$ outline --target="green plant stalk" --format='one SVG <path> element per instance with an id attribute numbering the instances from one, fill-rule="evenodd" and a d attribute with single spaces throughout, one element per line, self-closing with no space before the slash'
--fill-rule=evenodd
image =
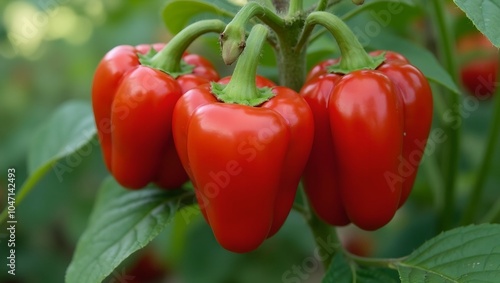
<path id="1" fill-rule="evenodd" d="M 445 202 L 445 198 L 443 193 L 444 183 L 440 169 L 438 163 L 434 154 L 433 155 L 425 156 L 425 160 L 423 160 L 422 165 L 423 169 L 426 174 L 430 184 L 431 189 L 434 194 L 435 209 L 440 212 L 444 208 Z"/>
<path id="2" fill-rule="evenodd" d="M 359 265 L 370 267 L 379 267 L 386 268 L 397 269 L 397 265 L 403 261 L 407 257 L 397 258 L 371 258 L 361 257 L 344 250 L 344 254 L 346 255 L 348 259 L 354 262 Z"/>
<path id="3" fill-rule="evenodd" d="M 454 127 L 451 125 L 446 125 L 446 132 L 449 142 L 447 147 L 445 148 L 443 170 L 445 183 L 444 193 L 445 199 L 444 205 L 442 213 L 441 225 L 443 229 L 449 229 L 453 224 L 453 219 L 455 212 L 456 177 L 458 169 L 460 146 L 460 127 Z M 448 26 L 445 17 L 444 2 L 432 0 L 432 4 L 434 21 L 437 28 L 437 37 L 440 56 L 448 72 L 457 83 L 457 68 L 454 53 L 454 47 L 452 37 L 452 31 Z M 448 103 L 451 107 L 451 119 L 461 119 L 458 106 L 460 102 L 460 98 L 459 94 L 449 92 L 445 90 L 449 95 L 450 99 Z"/>
<path id="4" fill-rule="evenodd" d="M 288 16 L 294 16 L 294 15 L 303 11 L 303 0 L 290 0 L 289 5 L 288 12 Z"/>
<path id="5" fill-rule="evenodd" d="M 257 23 L 251 30 L 248 40 L 248 46 L 238 61 L 230 81 L 224 88 L 219 90 L 216 83 L 212 85 L 212 90 L 219 99 L 227 103 L 235 103 L 253 106 L 259 105 L 273 96 L 272 92 L 268 89 L 257 89 L 255 78 L 259 60 L 260 54 L 268 34 L 268 28 Z"/>
<path id="6" fill-rule="evenodd" d="M 447 108 L 447 101 L 446 97 L 443 97 L 443 93 L 439 92 L 438 94 L 434 95 L 433 96 L 433 105 L 435 112 L 438 115 L 435 115 L 438 120 L 439 124 L 443 124 L 447 122 L 444 119 L 445 116 L 448 109 Z"/>
<path id="7" fill-rule="evenodd" d="M 335 256 L 337 250 L 341 249 L 341 245 L 339 241 L 336 233 L 333 228 L 324 222 L 320 219 L 318 217 L 312 209 L 308 202 L 308 199 L 302 185 L 299 185 L 298 189 L 302 196 L 303 204 L 299 205 L 294 203 L 293 208 L 298 212 L 302 214 L 308 225 L 313 235 L 315 241 L 316 247 L 318 250 L 318 254 L 325 255 L 321 258 L 324 269 L 327 270 Z M 333 252 L 326 247 L 325 242 L 329 242 L 328 240 L 329 236 L 332 242 L 338 243 Z M 332 240 L 331 237 L 335 237 Z"/>
<path id="8" fill-rule="evenodd" d="M 260 3 L 260 4 L 266 8 L 270 9 L 272 12 L 276 13 L 276 8 L 273 4 L 273 1 L 269 0 L 257 0 L 256 2 Z"/>
<path id="9" fill-rule="evenodd" d="M 478 207 L 481 202 L 485 184 L 487 180 L 488 174 L 491 170 L 493 158 L 500 132 L 500 87 L 496 87 L 496 92 L 493 96 L 494 102 L 493 119 L 489 131 L 486 148 L 481 161 L 476 177 L 471 195 L 462 220 L 462 224 L 466 225 L 474 222 L 477 212 Z M 496 80 L 498 83 L 500 80 L 500 72 L 498 72 Z"/>
<path id="10" fill-rule="evenodd" d="M 281 18 L 270 10 L 255 2 L 250 2 L 242 8 L 228 25 L 221 35 L 222 55 L 223 59 L 226 64 L 232 64 L 240 55 L 246 47 L 246 34 L 245 27 L 251 18 L 257 17 L 271 28 L 276 36 L 278 42 L 277 46 L 273 45 L 276 57 L 279 76 L 279 84 L 293 89 L 298 92 L 303 84 L 306 73 L 306 55 L 304 50 L 297 51 L 293 49 L 297 41 L 297 39 L 303 27 L 304 20 L 300 14 L 291 18 L 286 22 Z"/>
<path id="11" fill-rule="evenodd" d="M 188 26 L 172 38 L 168 44 L 159 52 L 145 63 L 150 66 L 161 70 L 167 73 L 174 75 L 182 72 L 181 65 L 182 57 L 185 51 L 193 41 L 202 35 L 211 32 L 221 33 L 225 27 L 225 23 L 219 20 L 202 20 L 204 21 L 199 21 Z"/>
<path id="12" fill-rule="evenodd" d="M 294 48 L 304 26 L 304 16 L 301 12 L 289 18 L 284 25 L 285 32 L 275 32 L 276 37 L 278 44 L 272 47 L 275 53 L 277 64 L 279 80 L 279 85 L 288 87 L 298 92 L 301 88 L 304 82 L 306 74 L 306 54 L 305 50 L 298 50 Z"/>
<path id="13" fill-rule="evenodd" d="M 490 209 L 481 220 L 479 223 L 498 223 L 496 222 L 500 221 L 500 199 L 497 199 L 497 200 Z"/>
<path id="14" fill-rule="evenodd" d="M 327 0 L 320 0 L 315 9 L 317 11 L 323 11 L 327 8 L 328 4 L 329 1 Z"/>
<path id="15" fill-rule="evenodd" d="M 297 50 L 294 48 L 298 35 L 301 30 L 300 25 L 297 21 L 296 25 L 290 27 L 285 35 L 280 35 L 278 38 L 279 45 L 278 49 L 274 49 L 277 62 L 279 80 L 279 84 L 290 88 L 298 92 L 301 88 L 303 86 L 306 74 L 306 50 Z"/>
<path id="16" fill-rule="evenodd" d="M 362 8 L 358 8 L 351 11 L 340 17 L 345 22 L 349 20 L 358 14 L 362 12 L 368 5 L 368 7 L 375 3 L 375 4 L 378 2 L 369 2 L 364 4 Z M 325 33 L 328 31 L 324 29 L 317 32 L 309 36 L 309 35 L 312 31 L 312 27 L 309 31 L 303 33 L 305 38 L 309 43 L 313 42 L 318 39 Z M 321 3 L 316 7 L 316 11 L 324 11 L 327 7 L 328 9 L 327 3 L 328 5 L 329 1 L 321 1 Z M 338 0 L 334 2 L 336 3 L 341 1 Z M 308 41 L 307 37 L 309 37 Z"/>
<path id="17" fill-rule="evenodd" d="M 222 57 L 225 63 L 229 65 L 236 61 L 239 56 L 243 51 L 245 47 L 246 37 L 246 32 L 245 28 L 247 23 L 254 17 L 258 17 L 263 22 L 278 34 L 284 33 L 284 28 L 285 24 L 282 18 L 281 18 L 272 11 L 256 2 L 250 2 L 241 8 L 233 19 L 226 27 L 222 33 L 220 38 L 222 47 Z"/>
<path id="18" fill-rule="evenodd" d="M 295 53 L 296 52 L 300 52 L 307 47 L 307 43 L 309 43 L 313 41 L 318 38 L 319 38 L 319 36 L 313 39 L 312 38 L 310 39 L 312 31 L 313 31 L 314 27 L 315 26 L 310 24 L 308 25 L 306 24 L 302 32 L 299 37 L 299 39 L 297 43 L 294 48 Z M 317 33 L 317 34 L 321 35 L 327 31 L 323 30 L 322 31 Z"/>
<path id="19" fill-rule="evenodd" d="M 331 263 L 334 258 L 337 251 L 341 250 L 341 245 L 336 233 L 333 228 L 318 218 L 315 212 L 311 210 L 307 222 L 313 234 L 314 239 L 318 250 L 318 254 L 323 255 L 321 259 L 323 264 L 324 269 L 327 270 L 331 264 Z M 325 246 L 325 242 L 333 242 L 338 243 L 338 247 L 333 251 L 329 249 Z"/>
<path id="20" fill-rule="evenodd" d="M 319 11 L 313 12 L 306 18 L 304 32 L 301 36 L 296 48 L 300 51 L 307 40 L 307 35 L 303 35 L 311 30 L 314 25 L 319 24 L 325 27 L 334 37 L 339 47 L 342 57 L 340 63 L 334 67 L 335 72 L 344 73 L 344 74 L 363 69 L 376 69 L 384 60 L 383 56 L 375 57 L 371 57 L 365 50 L 349 27 L 338 17 L 327 12 Z"/>
<path id="21" fill-rule="evenodd" d="M 46 175 L 46 174 L 53 166 L 57 161 L 53 161 L 46 164 L 38 170 L 25 181 L 19 190 L 19 192 L 16 197 L 16 207 L 18 207 L 25 198 L 31 191 L 40 180 L 40 179 Z M 8 206 L 6 206 L 0 215 L 0 225 L 4 223 L 7 219 L 8 215 Z"/>

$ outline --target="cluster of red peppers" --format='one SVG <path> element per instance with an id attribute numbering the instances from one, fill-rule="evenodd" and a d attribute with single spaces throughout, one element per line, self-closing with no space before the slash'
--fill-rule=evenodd
<path id="1" fill-rule="evenodd" d="M 410 193 L 430 128 L 432 117 L 432 100 L 430 88 L 424 76 L 401 55 L 391 52 L 366 54 L 361 46 L 343 46 L 339 42 L 340 49 L 355 48 L 363 59 L 354 64 L 349 57 L 322 62 L 311 70 L 300 93 L 256 75 L 258 57 L 267 36 L 267 27 L 255 25 L 246 41 L 246 47 L 239 59 L 232 77 L 220 79 L 212 64 L 201 56 L 183 53 L 193 39 L 205 32 L 222 32 L 225 25 L 221 22 L 213 20 L 199 22 L 190 26 L 177 35 L 168 45 L 138 46 L 119 46 L 110 51 L 98 65 L 92 90 L 92 100 L 97 128 L 106 166 L 120 184 L 131 189 L 141 188 L 152 182 L 165 189 L 175 189 L 191 179 L 202 212 L 223 248 L 236 252 L 247 252 L 255 249 L 280 229 L 292 208 L 299 183 L 302 179 L 310 204 L 319 217 L 331 225 L 345 225 L 351 222 L 364 229 L 371 230 L 379 228 L 389 222 Z M 335 24 L 328 25 L 324 19 L 326 13 L 318 12 L 309 19 L 309 24 L 323 24 L 335 35 Z M 350 42 L 358 42 L 345 34 L 336 34 Z"/>

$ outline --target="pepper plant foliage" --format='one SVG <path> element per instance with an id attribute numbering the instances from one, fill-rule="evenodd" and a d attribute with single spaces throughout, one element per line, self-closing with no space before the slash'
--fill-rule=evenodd
<path id="1" fill-rule="evenodd" d="M 457 153 L 457 123 L 449 123 L 461 118 L 457 108 L 462 94 L 450 64 L 440 62 L 431 51 L 397 34 L 397 27 L 391 30 L 391 17 L 422 10 L 433 16 L 431 20 L 436 26 L 434 37 L 440 37 L 440 53 L 453 54 L 447 34 L 448 29 L 441 1 L 437 1 L 424 8 L 419 1 L 404 0 L 366 0 L 364 4 L 357 6 L 346 0 L 322 1 L 270 1 L 262 0 L 253 2 L 264 9 L 249 20 L 242 32 L 243 38 L 257 22 L 271 26 L 283 24 L 282 34 L 268 36 L 268 44 L 277 49 L 275 58 L 264 53 L 263 71 L 282 84 L 298 91 L 304 82 L 306 69 L 324 59 L 338 57 L 340 51 L 323 29 L 303 28 L 309 13 L 318 10 L 335 14 L 351 28 L 366 49 L 389 50 L 401 53 L 433 83 L 434 97 L 439 96 L 438 121 L 438 128 L 450 138 L 441 145 L 440 157 L 444 159 Z M 455 197 L 457 164 L 447 160 L 436 160 L 436 156 L 426 156 L 423 166 L 432 186 L 442 191 L 435 194 L 435 210 L 439 212 L 439 226 L 443 232 L 428 241 L 405 257 L 397 258 L 367 258 L 354 255 L 338 246 L 334 253 L 330 251 L 323 261 L 326 272 L 322 282 L 497 282 L 500 277 L 500 225 L 494 223 L 498 216 L 495 208 L 480 213 L 477 209 L 456 210 L 458 201 Z M 81 236 L 66 275 L 66 282 L 102 282 L 130 255 L 145 246 L 170 224 L 176 213 L 198 213 L 195 195 L 189 183 L 174 191 L 163 191 L 153 185 L 139 191 L 126 190 L 111 177 L 102 182 L 87 229 Z M 84 102 L 72 102 L 62 106 L 40 130 L 29 154 L 30 175 L 22 188 L 18 204 L 50 168 L 65 174 L 71 171 L 65 162 L 75 156 L 81 158 L 82 148 L 96 146 L 95 129 L 89 105 Z M 235 17 L 242 7 L 229 1 L 171 0 L 166 3 L 162 14 L 167 29 L 174 34 L 181 32 L 188 24 L 205 19 L 218 19 L 228 23 Z M 495 45 L 499 46 L 500 4 L 497 0 L 484 0 L 480 6 L 468 1 L 455 0 L 456 4 Z M 313 212 L 307 209 L 307 201 L 298 196 L 295 206 L 296 210 L 303 214 L 316 240 L 335 235 L 335 230 L 316 218 Z M 496 142 L 496 133 L 500 131 L 500 96 L 496 95 L 495 113 L 487 148 Z M 221 51 L 225 61 L 234 61 L 240 54 L 226 45 Z M 470 193 L 476 196 L 470 199 L 476 202 L 481 201 L 482 185 L 476 185 Z M 285 273 L 281 280 L 285 282 L 302 282 L 297 278 L 287 278 Z M 483 169 L 487 170 L 492 159 L 484 158 Z M 441 168 L 446 179 L 431 171 Z M 485 176 L 478 174 L 477 184 L 483 184 Z M 294 53 L 296 45 L 301 45 L 304 52 Z M 478 203 L 468 203 L 467 208 L 477 208 Z M 460 213 L 462 220 L 456 221 L 456 212 Z M 358 17 L 367 13 L 374 17 Z M 55 143 L 53 136 L 61 137 Z M 4 210 L 1 221 L 7 217 Z M 443 111 L 447 106 L 451 111 Z"/>

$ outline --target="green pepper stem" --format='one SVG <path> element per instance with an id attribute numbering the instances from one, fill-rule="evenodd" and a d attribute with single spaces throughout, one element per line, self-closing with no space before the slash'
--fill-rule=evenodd
<path id="1" fill-rule="evenodd" d="M 245 41 L 246 35 L 245 27 L 249 20 L 255 16 L 257 17 L 277 33 L 282 32 L 284 25 L 283 19 L 281 18 L 272 11 L 256 2 L 249 2 L 243 7 L 242 7 L 230 23 L 226 27 L 221 35 L 222 55 L 224 62 L 229 65 L 236 61 L 239 56 L 242 52 L 246 45 Z"/>
<path id="2" fill-rule="evenodd" d="M 197 22 L 190 25 L 185 28 L 171 39 L 171 40 L 162 50 L 152 57 L 148 64 L 152 67 L 159 69 L 167 73 L 181 73 L 181 60 L 185 51 L 193 41 L 202 35 L 209 32 L 215 32 L 219 33 L 223 31 L 225 27 L 225 23 L 219 20 L 204 20 Z"/>
<path id="3" fill-rule="evenodd" d="M 259 61 L 260 53 L 267 38 L 268 30 L 265 26 L 258 24 L 252 28 L 247 41 L 248 48 L 245 49 L 237 63 L 230 82 L 222 89 L 218 89 L 217 84 L 213 84 L 212 92 L 221 100 L 227 103 L 234 103 L 255 106 L 267 100 L 273 95 L 269 90 L 264 89 L 261 91 L 257 88 L 255 78 Z"/>
<path id="4" fill-rule="evenodd" d="M 366 52 L 361 44 L 346 24 L 338 17 L 327 12 L 319 11 L 311 13 L 306 19 L 305 26 L 303 34 L 308 34 L 317 23 L 325 27 L 335 38 L 339 47 L 342 57 L 340 62 L 334 69 L 335 72 L 344 73 L 349 73 L 356 70 L 365 69 L 376 69 L 383 61 L 383 57 L 372 57 Z M 299 43 L 297 45 L 297 49 L 302 48 L 307 40 L 308 36 L 301 36 Z"/>
<path id="5" fill-rule="evenodd" d="M 293 16 L 297 13 L 301 12 L 303 9 L 303 0 L 290 0 L 288 11 L 288 16 Z"/>
<path id="6" fill-rule="evenodd" d="M 327 0 L 320 0 L 315 9 L 317 11 L 323 11 L 327 8 L 328 4 L 329 1 Z"/>

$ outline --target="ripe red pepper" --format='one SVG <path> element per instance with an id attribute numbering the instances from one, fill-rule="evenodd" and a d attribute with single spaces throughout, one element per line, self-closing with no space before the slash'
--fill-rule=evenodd
<path id="1" fill-rule="evenodd" d="M 292 207 L 297 187 L 311 147 L 313 134 L 313 123 L 311 111 L 305 100 L 294 91 L 284 87 L 272 87 L 262 92 L 266 94 L 261 97 L 255 93 L 260 93 L 256 87 L 269 86 L 273 82 L 255 76 L 260 48 L 256 44 L 265 42 L 267 29 L 257 24 L 249 36 L 245 52 L 239 60 L 233 76 L 222 80 L 227 86 L 214 85 L 210 88 L 205 85 L 189 91 L 179 99 L 174 110 L 173 129 L 175 144 L 181 160 L 193 183 L 200 207 L 216 238 L 223 247 L 232 251 L 242 253 L 256 249 L 264 240 L 277 232 L 284 222 Z M 255 28 L 261 36 L 260 41 L 255 34 Z M 248 105 L 243 105 L 241 101 L 247 101 Z"/>
<path id="2" fill-rule="evenodd" d="M 196 64 L 192 74 L 182 75 L 176 80 L 171 76 L 159 70 L 141 65 L 137 53 L 145 54 L 150 50 L 144 45 L 135 48 L 131 46 L 118 46 L 108 52 L 97 67 L 92 92 L 92 100 L 97 128 L 106 166 L 118 182 L 125 187 L 134 189 L 141 188 L 154 181 L 161 187 L 168 188 L 175 188 L 186 182 L 188 178 L 179 161 L 171 136 L 171 119 L 174 105 L 184 91 L 197 85 L 218 79 L 218 75 L 209 62 L 197 55 L 192 54 L 183 56 L 187 63 Z M 164 46 L 157 44 L 153 47 L 159 51 Z"/>
<path id="3" fill-rule="evenodd" d="M 275 87 L 271 90 L 275 96 L 270 100 L 256 107 L 234 104 L 221 103 L 207 87 L 202 86 L 188 92 L 179 99 L 174 111 L 174 138 L 180 156 L 193 181 L 200 206 L 221 245 L 229 250 L 237 252 L 247 252 L 256 248 L 267 238 L 277 232 L 284 222 L 292 206 L 300 176 L 306 161 L 312 141 L 313 125 L 312 115 L 306 102 L 292 90 L 282 87 Z"/>
<path id="4" fill-rule="evenodd" d="M 478 98 L 486 98 L 491 96 L 495 91 L 495 83 L 498 71 L 498 51 L 485 36 L 480 33 L 476 33 L 472 34 L 469 34 L 459 39 L 457 46 L 458 52 L 461 58 L 465 58 L 461 64 L 460 69 L 460 74 L 461 82 L 468 92 L 470 94 Z"/>
<path id="5" fill-rule="evenodd" d="M 179 97 L 186 91 L 199 85 L 218 80 L 219 76 L 209 61 L 198 55 L 183 52 L 191 42 L 200 35 L 212 31 L 220 32 L 226 25 L 217 19 L 198 22 L 189 26 L 173 38 L 167 47 L 163 44 L 152 45 L 156 52 L 151 52 L 151 45 L 127 46 L 118 46 L 107 53 L 99 64 L 95 73 L 92 91 L 92 102 L 96 124 L 106 166 L 118 182 L 125 187 L 133 189 L 142 188 L 152 181 L 164 188 L 177 188 L 187 181 L 188 177 L 181 164 L 171 136 L 171 126 L 173 109 Z M 186 66 L 181 67 L 181 57 Z"/>
<path id="6" fill-rule="evenodd" d="M 333 225 L 345 225 L 351 222 L 366 230 L 378 229 L 391 220 L 397 210 L 406 200 L 413 185 L 429 132 L 432 120 L 432 101 L 431 90 L 423 74 L 401 55 L 393 52 L 386 52 L 385 62 L 373 70 L 359 70 L 345 75 L 337 74 L 328 74 L 327 66 L 336 62 L 332 60 L 318 64 L 308 75 L 308 80 L 300 92 L 313 110 L 315 125 L 315 137 L 312 151 L 304 173 L 304 187 L 317 214 L 325 221 Z M 380 55 L 381 51 L 370 54 L 373 56 Z"/>

